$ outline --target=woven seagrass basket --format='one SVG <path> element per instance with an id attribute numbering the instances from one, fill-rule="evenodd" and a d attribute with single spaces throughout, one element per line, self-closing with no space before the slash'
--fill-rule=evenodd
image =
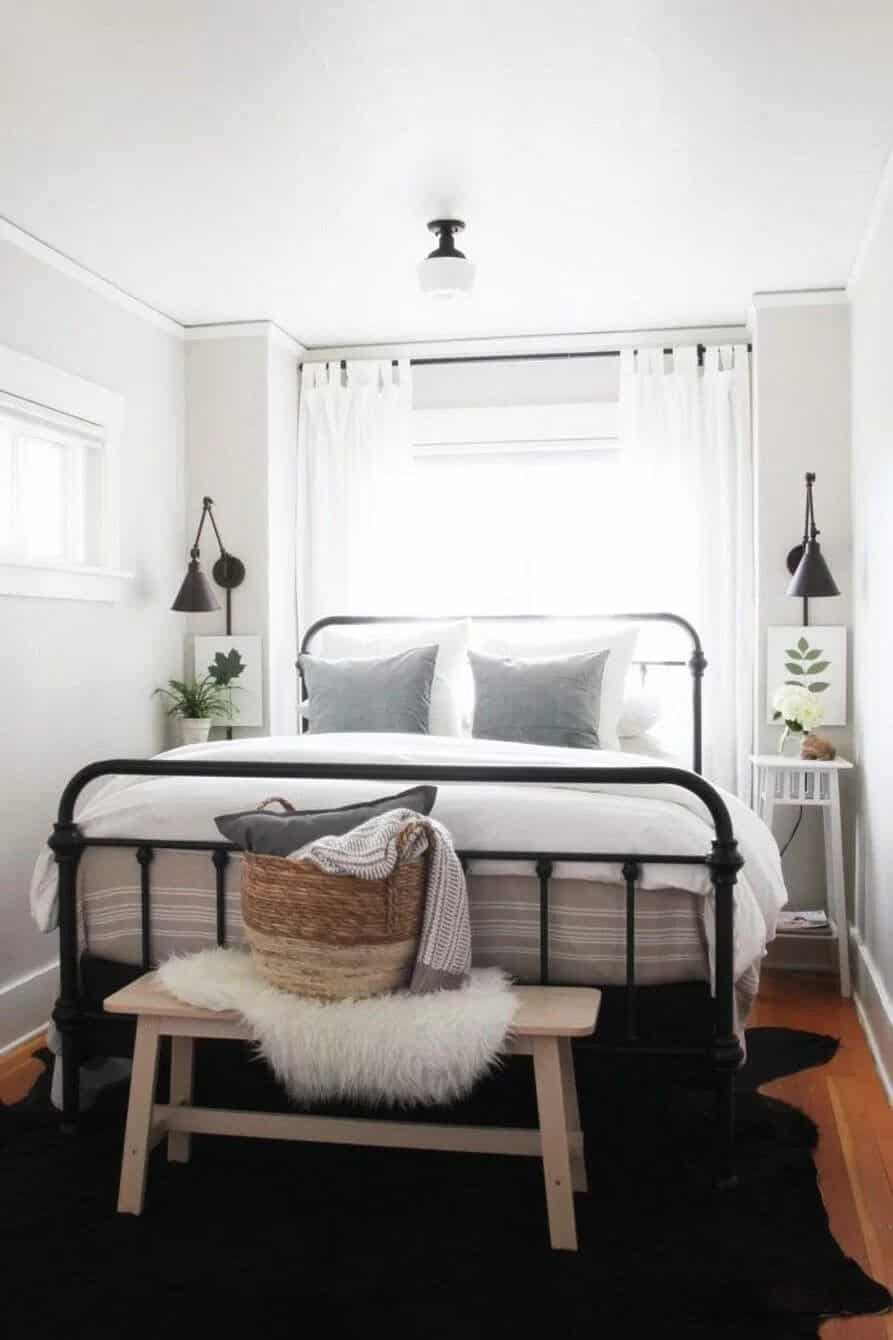
<path id="1" fill-rule="evenodd" d="M 366 997 L 408 987 L 416 957 L 424 912 L 425 860 L 398 864 L 388 880 L 365 880 L 325 873 L 308 862 L 245 852 L 242 859 L 241 904 L 245 932 L 258 973 L 271 985 L 293 994 L 325 1000 Z"/>

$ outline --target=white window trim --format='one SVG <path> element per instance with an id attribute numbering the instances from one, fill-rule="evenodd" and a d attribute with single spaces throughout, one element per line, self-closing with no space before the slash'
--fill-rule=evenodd
<path id="1" fill-rule="evenodd" d="M 618 407 L 615 401 L 539 405 L 414 409 L 412 419 L 414 456 L 418 462 L 467 455 L 518 455 L 551 450 L 567 452 L 616 449 L 618 442 Z"/>
<path id="2" fill-rule="evenodd" d="M 33 561 L 0 561 L 0 595 L 119 602 L 126 583 L 132 581 L 135 574 L 120 570 L 120 446 L 124 409 L 123 396 L 12 349 L 0 345 L 0 392 L 34 404 L 41 411 L 49 410 L 82 420 L 102 436 L 105 463 L 100 545 L 103 561 L 100 566 L 59 564 Z"/>

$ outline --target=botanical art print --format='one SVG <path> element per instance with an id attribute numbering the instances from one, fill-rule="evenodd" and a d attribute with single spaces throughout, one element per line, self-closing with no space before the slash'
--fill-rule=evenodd
<path id="1" fill-rule="evenodd" d="M 197 678 L 208 676 L 228 698 L 233 709 L 231 724 L 238 726 L 258 726 L 263 724 L 261 656 L 261 638 L 252 636 L 197 636 L 194 640 L 194 671 Z"/>
<path id="2" fill-rule="evenodd" d="M 771 724 L 782 725 L 774 698 L 781 685 L 796 686 L 819 706 L 822 725 L 842 725 L 846 723 L 847 673 L 846 627 L 840 626 L 785 627 L 769 627 L 767 634 L 767 719 Z"/>

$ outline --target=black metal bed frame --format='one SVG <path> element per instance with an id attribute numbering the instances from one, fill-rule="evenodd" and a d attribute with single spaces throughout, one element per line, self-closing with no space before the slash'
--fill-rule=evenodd
<path id="1" fill-rule="evenodd" d="M 715 832 L 709 853 L 675 854 L 600 851 L 594 852 L 463 850 L 458 853 L 466 866 L 469 861 L 530 861 L 538 878 L 540 899 L 540 982 L 549 981 L 549 887 L 556 862 L 608 863 L 621 865 L 626 892 L 626 975 L 625 984 L 624 1039 L 613 1048 L 636 1054 L 696 1058 L 710 1066 L 717 1096 L 719 1175 L 724 1182 L 733 1176 L 734 1120 L 734 1076 L 743 1056 L 735 1031 L 733 946 L 734 888 L 742 862 L 726 805 L 717 791 L 701 776 L 701 680 L 706 663 L 697 634 L 686 621 L 670 614 L 592 616 L 604 620 L 666 621 L 682 627 L 692 638 L 693 650 L 688 662 L 664 661 L 645 664 L 688 665 L 693 678 L 693 772 L 669 766 L 599 767 L 372 765 L 113 759 L 92 763 L 80 770 L 64 788 L 49 844 L 57 861 L 60 947 L 60 993 L 52 1016 L 61 1036 L 63 1067 L 63 1123 L 67 1129 L 75 1129 L 79 1111 L 80 1068 L 85 1030 L 108 1019 L 81 991 L 77 918 L 78 864 L 87 848 L 133 848 L 140 871 L 142 972 L 153 967 L 151 932 L 151 867 L 156 850 L 208 851 L 215 870 L 217 944 L 225 945 L 225 873 L 235 845 L 220 841 L 84 836 L 75 821 L 75 802 L 88 784 L 104 776 L 230 777 L 273 780 L 314 779 L 455 783 L 674 785 L 698 796 L 709 812 Z M 658 1045 L 638 1039 L 635 951 L 635 897 L 643 864 L 700 865 L 708 868 L 715 895 L 715 981 L 712 1002 L 712 1035 L 709 1042 L 676 1042 Z M 302 650 L 322 628 L 330 625 L 432 621 L 355 616 L 320 620 L 305 634 Z"/>

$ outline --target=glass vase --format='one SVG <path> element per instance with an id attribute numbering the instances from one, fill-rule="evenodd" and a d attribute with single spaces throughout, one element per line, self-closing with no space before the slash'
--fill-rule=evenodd
<path id="1" fill-rule="evenodd" d="M 791 754 L 795 751 L 787 749 L 789 740 L 794 740 L 796 747 L 796 752 L 799 754 L 801 736 L 803 732 L 797 731 L 786 725 L 783 729 L 779 742 L 778 751 L 779 755 Z"/>

